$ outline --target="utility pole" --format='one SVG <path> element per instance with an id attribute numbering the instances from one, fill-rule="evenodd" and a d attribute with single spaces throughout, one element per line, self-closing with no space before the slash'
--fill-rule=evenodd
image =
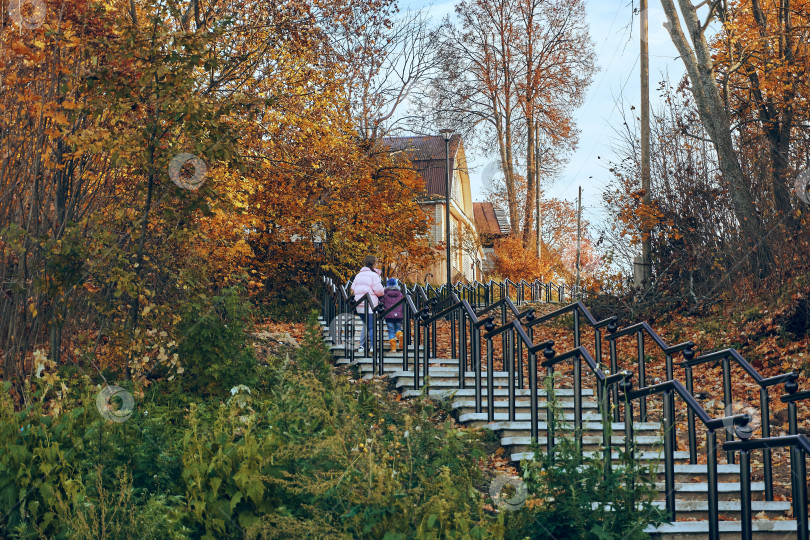
<path id="1" fill-rule="evenodd" d="M 541 256 L 541 223 L 542 223 L 540 215 L 540 160 L 539 137 L 539 121 L 535 125 L 535 172 L 536 182 L 535 201 L 536 223 L 536 251 L 538 259 L 539 260 Z"/>
<path id="2" fill-rule="evenodd" d="M 641 184 L 644 191 L 643 204 L 649 208 L 651 201 L 650 130 L 649 64 L 648 29 L 648 0 L 640 0 L 640 63 L 641 85 Z M 651 231 L 648 223 L 642 222 L 642 267 L 641 278 L 642 286 L 646 288 L 651 284 Z"/>
<path id="3" fill-rule="evenodd" d="M 582 189 L 579 185 L 577 211 L 577 244 L 576 267 L 576 277 L 575 294 L 577 295 L 577 299 L 580 299 L 580 280 L 581 258 L 581 211 L 582 207 L 581 202 Z"/>

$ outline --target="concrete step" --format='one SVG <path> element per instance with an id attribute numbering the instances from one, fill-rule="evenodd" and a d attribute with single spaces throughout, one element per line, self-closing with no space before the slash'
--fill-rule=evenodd
<path id="1" fill-rule="evenodd" d="M 528 436 L 502 436 L 500 439 L 500 445 L 514 452 L 520 452 L 528 450 L 531 445 L 531 438 Z M 653 450 L 664 445 L 661 436 L 655 436 L 642 436 L 634 437 L 634 441 L 638 450 Z M 601 448 L 603 440 L 602 436 L 583 435 L 582 440 L 583 449 L 597 451 Z M 610 440 L 611 446 L 624 448 L 625 438 L 623 435 L 613 435 Z M 538 444 L 542 447 L 547 444 L 547 436 L 538 436 Z"/>
<path id="2" fill-rule="evenodd" d="M 704 464 L 691 464 L 675 463 L 673 469 L 675 481 L 683 483 L 690 482 L 702 482 L 707 476 L 707 466 Z M 739 467 L 736 465 L 718 464 L 717 469 L 717 477 L 719 482 L 734 482 L 739 480 Z M 665 474 L 665 466 L 662 462 L 654 465 L 648 465 L 649 471 L 654 474 L 663 482 L 663 478 Z M 618 472 L 622 470 L 623 466 L 619 464 L 614 466 L 614 470 Z"/>
<path id="3" fill-rule="evenodd" d="M 441 364 L 451 367 L 448 368 L 458 370 L 458 359 L 454 358 L 430 358 L 430 366 Z M 385 364 L 389 363 L 402 365 L 403 353 L 400 351 L 393 353 L 386 351 L 383 358 Z M 372 356 L 368 355 L 359 356 L 356 352 L 355 357 L 355 363 L 367 364 L 371 364 L 373 360 Z M 349 363 L 350 359 L 343 357 L 336 358 L 336 364 L 340 365 Z M 414 356 L 409 354 L 408 360 L 411 369 L 414 361 Z M 424 360 L 420 359 L 420 368 Z"/>
<path id="4" fill-rule="evenodd" d="M 529 433 L 531 429 L 531 423 L 529 419 L 523 417 L 529 417 L 529 413 L 516 414 L 516 421 L 498 421 L 499 416 L 506 417 L 505 413 L 495 414 L 496 422 L 484 424 L 487 429 L 499 432 L 502 437 L 509 436 L 521 436 Z M 662 427 L 659 422 L 633 422 L 634 434 L 642 435 L 659 434 Z M 591 432 L 601 434 L 603 430 L 603 424 L 595 418 L 599 415 L 589 414 L 583 417 L 582 429 L 584 434 Z M 574 427 L 573 421 L 574 417 L 573 412 L 564 414 L 560 421 L 566 422 L 564 426 L 558 427 L 557 432 L 563 434 L 572 434 Z M 624 435 L 624 423 L 612 423 L 611 427 L 614 435 Z M 548 423 L 542 420 L 537 423 L 538 430 L 545 433 L 548 428 Z M 473 413 L 473 419 L 482 416 L 486 419 L 486 413 Z M 471 421 L 471 418 L 464 421 Z"/>
<path id="5" fill-rule="evenodd" d="M 637 459 L 642 462 L 650 462 L 654 464 L 663 463 L 663 450 L 659 451 L 644 450 L 636 453 Z M 514 452 L 510 453 L 510 459 L 515 462 L 519 462 L 524 459 L 530 460 L 533 459 L 533 453 L 528 451 L 522 452 Z M 685 461 L 689 459 L 689 451 L 675 451 L 673 454 L 675 460 Z M 602 457 L 604 452 L 584 451 L 583 454 L 589 457 Z M 617 451 L 611 452 L 611 459 L 618 462 L 621 454 Z"/>
<path id="6" fill-rule="evenodd" d="M 483 402 L 481 413 L 467 412 L 458 415 L 459 422 L 466 423 L 479 427 L 495 430 L 507 429 L 524 430 L 528 434 L 530 427 L 531 413 L 528 406 L 521 407 L 515 406 L 515 421 L 510 422 L 509 418 L 508 407 L 504 406 L 495 406 L 494 411 L 494 420 L 491 424 L 488 419 L 488 414 L 485 401 Z M 573 399 L 558 400 L 557 404 L 560 409 L 556 412 L 558 421 L 562 423 L 561 430 L 573 429 L 574 415 L 574 406 Z M 592 428 L 602 431 L 599 414 L 596 410 L 596 404 L 587 406 L 583 402 L 583 424 L 585 431 Z M 538 426 L 541 431 L 546 429 L 547 424 L 546 419 L 547 404 L 546 400 L 539 400 L 538 405 Z M 497 399 L 496 403 L 506 402 L 504 400 Z M 642 428 L 647 424 L 636 423 Z M 460 409 L 455 409 L 458 413 Z"/>
<path id="7" fill-rule="evenodd" d="M 437 399 L 466 398 L 474 410 L 474 403 L 475 389 L 473 385 L 463 389 L 455 387 L 445 387 L 439 388 L 432 386 L 429 389 L 429 396 Z M 503 399 L 505 404 L 508 397 L 508 388 L 499 388 L 495 386 L 493 393 L 496 399 L 496 411 L 499 398 Z M 422 394 L 422 389 L 414 390 L 411 388 L 404 388 L 401 390 L 403 397 L 414 397 Z M 531 394 L 530 390 L 526 389 L 516 389 L 515 392 L 516 397 L 521 397 L 528 398 Z M 588 408 L 597 408 L 596 402 L 588 400 L 583 400 L 583 409 Z M 486 407 L 488 392 L 486 386 L 482 388 L 483 403 Z M 545 390 L 537 389 L 536 396 L 545 396 Z M 573 399 L 569 397 L 569 401 L 573 404 Z M 526 405 L 528 408 L 528 400 L 526 400 Z"/>
<path id="8" fill-rule="evenodd" d="M 709 531 L 709 521 L 704 520 L 700 521 L 679 521 L 669 524 L 663 524 L 657 527 L 647 527 L 644 531 L 656 540 L 693 540 L 707 538 Z M 798 523 L 794 520 L 756 520 L 752 522 L 753 540 L 787 540 L 795 537 Z M 739 540 L 741 533 L 741 521 L 721 521 L 719 524 L 720 540 Z"/>
<path id="9" fill-rule="evenodd" d="M 706 500 L 708 493 L 708 482 L 684 482 L 680 483 L 676 482 L 674 485 L 674 490 L 683 500 Z M 718 491 L 719 497 L 723 500 L 735 500 L 739 503 L 741 484 L 738 482 L 718 482 Z M 764 482 L 751 482 L 751 488 L 753 497 L 760 497 L 757 492 L 764 492 L 765 486 Z M 655 488 L 659 493 L 659 497 L 663 499 L 666 492 L 666 487 L 664 482 L 655 482 Z"/>
<path id="10" fill-rule="evenodd" d="M 676 520 L 686 521 L 703 520 L 708 519 L 709 504 L 707 500 L 689 500 L 675 499 Z M 769 519 L 780 518 L 792 508 L 788 501 L 752 501 L 751 506 L 752 513 Z M 740 519 L 742 504 L 737 500 L 720 500 L 718 504 L 718 513 Z M 662 500 L 652 501 L 652 505 L 665 511 L 667 502 Z M 598 502 L 591 505 L 594 509 L 598 508 Z"/>
<path id="11" fill-rule="evenodd" d="M 459 374 L 457 368 L 455 370 L 451 369 L 446 369 L 436 370 L 430 369 L 428 374 L 432 386 L 437 387 L 443 387 L 458 388 L 459 384 Z M 502 387 L 507 388 L 509 385 L 509 373 L 502 371 L 495 371 L 493 374 L 493 383 L 495 387 Z M 413 372 L 410 370 L 391 375 L 399 379 L 398 386 L 403 387 L 411 386 L 413 382 Z M 474 388 L 475 382 L 475 372 L 468 370 L 465 374 L 465 385 L 469 388 Z M 482 387 L 487 387 L 487 373 L 484 371 L 481 378 L 481 383 Z M 420 361 L 420 381 L 423 376 L 423 369 Z M 588 388 L 582 391 L 591 393 L 586 395 L 593 395 L 592 389 Z"/>

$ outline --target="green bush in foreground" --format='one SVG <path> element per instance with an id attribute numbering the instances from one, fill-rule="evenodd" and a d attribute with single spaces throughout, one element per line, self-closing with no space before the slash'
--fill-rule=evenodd
<path id="1" fill-rule="evenodd" d="M 94 407 L 96 387 L 87 376 L 72 388 L 74 407 L 57 418 L 46 417 L 38 400 L 23 412 L 13 411 L 6 391 L 0 400 L 0 535 L 12 538 L 357 538 L 394 539 L 417 538 L 551 538 L 547 523 L 555 523 L 555 538 L 611 538 L 573 515 L 592 502 L 564 495 L 591 488 L 603 471 L 585 460 L 568 467 L 564 452 L 555 457 L 556 467 L 544 468 L 542 461 L 526 465 L 524 477 L 531 503 L 513 512 L 493 510 L 487 493 L 490 486 L 481 469 L 484 433 L 476 430 L 459 429 L 435 403 L 425 398 L 399 402 L 378 382 L 356 382 L 335 374 L 314 320 L 303 346 L 294 358 L 275 358 L 257 369 L 254 383 L 221 400 L 204 391 L 202 396 L 184 392 L 182 382 L 160 382 L 149 389 L 128 421 L 118 424 L 105 421 Z M 649 517 L 635 512 L 621 518 L 621 530 L 642 530 Z M 617 491 L 601 491 L 610 498 Z"/>

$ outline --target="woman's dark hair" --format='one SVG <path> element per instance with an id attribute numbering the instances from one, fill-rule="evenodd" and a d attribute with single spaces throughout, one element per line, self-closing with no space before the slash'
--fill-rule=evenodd
<path id="1" fill-rule="evenodd" d="M 364 266 L 371 268 L 376 264 L 377 260 L 376 256 L 372 255 L 367 255 L 364 260 Z"/>

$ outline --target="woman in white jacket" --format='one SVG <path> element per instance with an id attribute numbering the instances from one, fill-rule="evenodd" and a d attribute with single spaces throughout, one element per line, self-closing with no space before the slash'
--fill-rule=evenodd
<path id="1" fill-rule="evenodd" d="M 367 255 L 364 260 L 364 265 L 353 280 L 351 288 L 355 301 L 359 301 L 368 293 L 371 299 L 371 304 L 368 308 L 368 316 L 364 322 L 360 341 L 361 345 L 357 352 L 362 354 L 365 352 L 363 346 L 368 336 L 369 342 L 369 353 L 373 352 L 374 334 L 374 316 L 372 310 L 379 302 L 378 298 L 384 296 L 384 288 L 380 279 L 381 270 L 376 268 L 377 262 L 377 258 L 372 255 Z M 357 306 L 357 313 L 362 316 L 365 312 L 365 302 L 361 301 Z"/>

